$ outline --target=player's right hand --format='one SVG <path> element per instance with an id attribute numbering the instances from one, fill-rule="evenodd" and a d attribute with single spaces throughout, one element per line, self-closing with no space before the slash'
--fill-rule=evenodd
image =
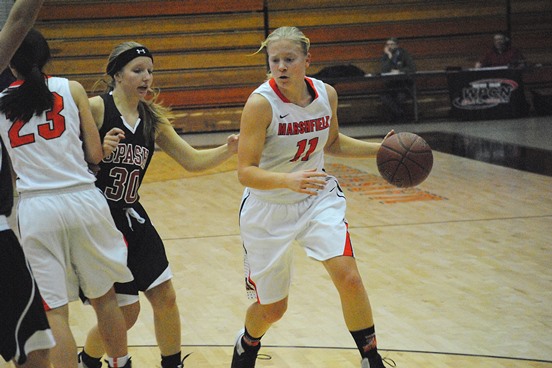
<path id="1" fill-rule="evenodd" d="M 102 146 L 103 150 L 104 158 L 108 157 L 116 148 L 120 141 L 124 139 L 125 135 L 123 130 L 119 128 L 113 128 L 107 132 L 103 140 Z"/>

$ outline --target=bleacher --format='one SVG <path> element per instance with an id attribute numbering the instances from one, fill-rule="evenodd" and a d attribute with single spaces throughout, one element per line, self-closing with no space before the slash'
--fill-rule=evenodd
<path id="1" fill-rule="evenodd" d="M 181 115 L 174 125 L 181 132 L 238 130 L 241 109 L 251 91 L 264 80 L 267 69 L 264 53 L 253 55 L 268 32 L 280 26 L 293 25 L 300 27 L 311 40 L 313 61 L 307 73 L 315 74 L 327 66 L 353 64 L 367 73 L 378 73 L 384 40 L 391 36 L 398 37 L 401 45 L 413 55 L 418 71 L 443 71 L 451 65 L 469 69 L 491 44 L 492 33 L 510 29 L 515 46 L 520 48 L 531 63 L 552 64 L 552 40 L 542 35 L 552 31 L 552 6 L 549 0 L 521 1 L 490 0 L 485 1 L 369 0 L 332 1 L 328 0 L 189 0 L 46 0 L 37 25 L 49 41 L 54 57 L 48 72 L 80 81 L 91 94 L 102 92 L 93 90 L 94 83 L 103 76 L 108 56 L 113 47 L 124 41 L 133 40 L 144 44 L 153 52 L 155 60 L 155 86 L 161 89 L 161 99 Z M 334 84 L 340 95 L 340 124 L 365 124 L 380 120 L 380 104 L 377 92 L 383 82 L 355 78 Z M 417 79 L 418 98 L 421 120 L 447 117 L 450 102 L 444 73 L 429 73 Z M 551 87 L 552 74 L 549 66 L 525 73 L 527 90 Z"/>

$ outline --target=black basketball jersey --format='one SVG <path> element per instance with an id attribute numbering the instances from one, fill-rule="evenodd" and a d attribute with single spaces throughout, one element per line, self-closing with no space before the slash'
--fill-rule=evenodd
<path id="1" fill-rule="evenodd" d="M 132 131 L 130 127 L 125 124 L 122 116 L 115 104 L 111 93 L 101 95 L 104 102 L 104 117 L 103 124 L 100 130 L 100 135 L 103 139 L 108 131 L 115 127 L 122 129 L 125 133 L 125 137 L 110 156 L 102 160 L 96 182 L 97 187 L 101 189 L 108 201 L 111 207 L 129 207 L 139 199 L 138 191 L 155 149 L 154 139 L 147 140 L 143 130 L 144 118 L 140 115 L 140 123 L 135 126 L 136 130 Z"/>
<path id="2" fill-rule="evenodd" d="M 0 215 L 5 215 L 7 218 L 11 213 L 14 199 L 13 196 L 13 185 L 11 176 L 11 172 L 10 168 L 8 164 L 8 159 L 7 152 L 3 145 L 2 141 L 0 140 L 1 151 L 0 152 Z"/>

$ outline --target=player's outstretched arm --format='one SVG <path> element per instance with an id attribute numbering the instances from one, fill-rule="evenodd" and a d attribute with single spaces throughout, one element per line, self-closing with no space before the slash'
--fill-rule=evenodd
<path id="1" fill-rule="evenodd" d="M 0 70 L 4 70 L 9 63 L 13 55 L 33 25 L 39 12 L 44 0 L 17 0 L 14 5 L 3 28 L 0 32 Z"/>
<path id="2" fill-rule="evenodd" d="M 215 148 L 197 150 L 189 144 L 177 134 L 172 126 L 169 122 L 164 122 L 159 124 L 158 134 L 156 140 L 160 148 L 187 170 L 194 172 L 201 171 L 216 167 L 226 161 L 237 153 L 238 135 L 232 134 L 227 139 L 227 143 Z"/>

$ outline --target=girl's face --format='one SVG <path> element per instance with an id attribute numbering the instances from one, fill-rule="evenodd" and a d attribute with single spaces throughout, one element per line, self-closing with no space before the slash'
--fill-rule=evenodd
<path id="1" fill-rule="evenodd" d="M 145 98 L 153 83 L 153 62 L 151 58 L 141 56 L 132 60 L 123 67 L 116 75 L 116 83 L 117 87 L 122 88 L 127 95 L 135 95 L 141 98 Z"/>
<path id="2" fill-rule="evenodd" d="M 307 68 L 310 62 L 310 54 L 305 55 L 300 44 L 290 40 L 283 39 L 270 42 L 267 48 L 267 52 L 271 74 L 279 87 L 285 87 L 290 84 L 299 83 L 303 84 Z"/>

